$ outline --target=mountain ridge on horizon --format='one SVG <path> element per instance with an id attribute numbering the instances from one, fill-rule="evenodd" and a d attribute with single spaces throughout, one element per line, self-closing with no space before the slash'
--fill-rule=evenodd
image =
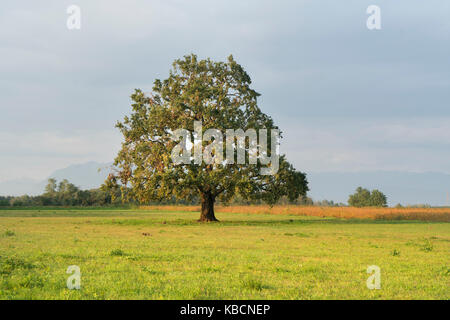
<path id="1" fill-rule="evenodd" d="M 85 190 L 98 188 L 104 181 L 108 174 L 105 169 L 111 166 L 113 162 L 103 163 L 92 161 L 78 164 L 74 164 L 64 168 L 56 170 L 43 180 L 24 178 L 17 179 L 0 182 L 0 196 L 18 196 L 26 194 L 34 196 L 42 194 L 49 178 L 54 178 L 59 182 L 66 179 L 81 189 Z"/>
<path id="2" fill-rule="evenodd" d="M 349 195 L 359 186 L 370 189 L 378 189 L 387 195 L 390 206 L 400 203 L 404 205 L 427 204 L 434 206 L 441 206 L 450 205 L 448 197 L 450 193 L 450 174 L 439 172 L 423 172 L 379 171 L 341 172 L 313 172 L 307 173 L 310 191 L 307 195 L 315 200 L 332 200 L 338 203 L 346 203 Z M 97 188 L 105 181 L 113 162 L 105 163 L 90 161 L 85 163 L 75 164 L 55 171 L 42 181 L 24 178 L 0 182 L 0 196 L 37 195 L 42 194 L 49 178 L 54 178 L 60 181 L 66 179 L 82 189 L 92 189 Z"/>

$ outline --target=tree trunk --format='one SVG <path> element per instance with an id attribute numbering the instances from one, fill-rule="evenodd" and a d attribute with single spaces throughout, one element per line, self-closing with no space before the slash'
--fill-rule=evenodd
<path id="1" fill-rule="evenodd" d="M 202 222 L 207 222 L 218 221 L 215 216 L 214 211 L 214 206 L 215 198 L 212 194 L 208 192 L 209 193 L 202 193 L 201 196 L 201 215 L 199 221 Z"/>

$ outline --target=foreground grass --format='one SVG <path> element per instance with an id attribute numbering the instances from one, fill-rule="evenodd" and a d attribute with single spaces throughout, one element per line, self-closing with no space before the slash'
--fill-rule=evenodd
<path id="1" fill-rule="evenodd" d="M 0 210 L 0 299 L 449 299 L 449 280 L 450 224 L 437 222 L 364 220 L 360 219 L 349 220 L 291 215 L 247 214 L 244 207 L 242 213 L 219 213 L 220 223 L 202 224 L 196 222 L 198 212 L 168 212 L 137 210 Z M 381 290 L 369 290 L 366 286 L 368 265 L 378 265 L 381 269 Z M 81 270 L 81 290 L 68 290 L 66 268 L 71 265 L 78 265 Z"/>

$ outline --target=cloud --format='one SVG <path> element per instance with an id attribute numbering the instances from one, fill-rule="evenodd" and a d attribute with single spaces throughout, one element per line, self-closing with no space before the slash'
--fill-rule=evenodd
<path id="1" fill-rule="evenodd" d="M 450 118 L 450 80 L 448 74 L 450 66 L 450 41 L 449 2 L 440 0 L 422 1 L 418 0 L 376 1 L 382 11 L 382 30 L 373 32 L 365 28 L 366 8 L 372 1 L 350 0 L 344 2 L 332 0 L 312 1 L 281 1 L 276 3 L 266 0 L 214 2 L 204 0 L 190 1 L 173 0 L 167 1 L 100 1 L 78 0 L 82 15 L 82 28 L 78 32 L 66 29 L 67 8 L 73 1 L 49 0 L 44 7 L 37 2 L 24 3 L 10 0 L 4 0 L 0 14 L 0 148 L 0 179 L 17 176 L 44 177 L 50 170 L 83 161 L 111 161 L 121 144 L 113 124 L 131 111 L 129 96 L 136 87 L 150 92 L 154 78 L 165 78 L 174 59 L 193 52 L 201 56 L 223 61 L 231 52 L 252 77 L 254 88 L 261 93 L 260 104 L 263 111 L 271 115 L 285 132 L 286 151 L 299 169 L 313 171 L 383 169 L 423 171 L 432 170 L 450 171 L 448 162 L 449 128 L 445 122 Z"/>
<path id="2" fill-rule="evenodd" d="M 438 171 L 450 173 L 450 167 L 447 160 L 450 156 L 450 118 L 426 119 L 428 120 L 419 119 L 397 120 L 378 119 L 355 122 L 350 119 L 341 119 L 335 122 L 323 119 L 317 122 L 299 121 L 288 121 L 283 131 L 282 151 L 288 155 L 299 169 L 306 171 L 367 171 L 384 170 L 422 172 L 431 171 Z"/>

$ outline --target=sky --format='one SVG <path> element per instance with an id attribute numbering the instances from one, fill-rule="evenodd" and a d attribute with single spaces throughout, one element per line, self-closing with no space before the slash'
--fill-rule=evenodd
<path id="1" fill-rule="evenodd" d="M 150 93 L 154 79 L 167 77 L 173 60 L 191 53 L 223 62 L 231 53 L 252 77 L 253 88 L 261 94 L 259 103 L 262 110 L 272 116 L 283 132 L 282 150 L 297 169 L 307 172 L 344 172 L 388 170 L 393 171 L 450 173 L 450 6 L 450 2 L 441 0 L 381 0 L 213 1 L 76 0 L 64 1 L 18 1 L 2 0 L 0 15 L 0 181 L 22 178 L 43 179 L 56 169 L 88 161 L 111 162 L 120 147 L 121 137 L 114 125 L 131 111 L 129 96 L 136 87 Z M 378 5 L 381 10 L 381 30 L 369 30 L 366 26 L 368 5 Z M 66 25 L 69 14 L 65 11 L 73 3 L 81 8 L 81 30 L 69 30 Z"/>

